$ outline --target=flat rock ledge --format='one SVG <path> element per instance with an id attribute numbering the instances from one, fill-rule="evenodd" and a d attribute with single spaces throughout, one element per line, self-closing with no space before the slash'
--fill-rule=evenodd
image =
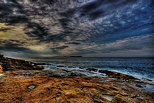
<path id="1" fill-rule="evenodd" d="M 2 57 L 0 59 L 1 66 L 0 81 L 0 103 L 154 103 L 154 85 L 145 83 L 140 81 L 132 76 L 126 75 L 120 73 L 112 72 L 104 70 L 99 70 L 100 73 L 104 73 L 108 76 L 103 78 L 95 77 L 88 77 L 76 71 L 71 71 L 59 69 L 43 70 L 43 68 L 38 66 L 31 62 L 26 61 Z M 89 68 L 88 71 L 97 71 L 93 68 Z"/>
<path id="2" fill-rule="evenodd" d="M 154 103 L 154 92 L 150 91 L 146 91 L 142 85 L 146 85 L 146 84 L 138 82 L 132 81 L 122 81 L 115 78 L 107 77 L 102 78 L 94 77 L 71 76 L 69 77 L 57 77 L 41 76 L 39 75 L 40 71 L 38 70 L 17 70 L 13 71 L 4 71 L 6 72 L 2 73 L 6 75 L 0 77 L 0 103 Z"/>

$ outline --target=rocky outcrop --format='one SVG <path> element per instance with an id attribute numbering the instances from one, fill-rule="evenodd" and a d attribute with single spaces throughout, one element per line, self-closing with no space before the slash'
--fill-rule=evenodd
<path id="1" fill-rule="evenodd" d="M 116 72 L 114 72 L 106 70 L 99 70 L 100 73 L 104 73 L 108 75 L 109 77 L 113 77 L 118 79 L 129 80 L 136 80 L 138 78 L 135 78 L 135 77 L 124 74 Z"/>
<path id="2" fill-rule="evenodd" d="M 0 102 L 3 103 L 153 103 L 154 99 L 153 100 L 152 92 L 146 92 L 146 91 L 131 87 L 128 82 L 124 81 L 126 82 L 117 81 L 117 79 L 108 78 L 86 77 L 82 77 L 76 76 L 72 77 L 62 78 L 34 75 L 27 75 L 28 72 L 32 72 L 34 74 L 39 71 L 33 70 L 18 70 L 16 71 L 7 71 L 5 72 L 6 76 L 1 77 L 0 80 Z"/>
<path id="3" fill-rule="evenodd" d="M 106 70 L 101 70 L 94 68 L 87 68 L 86 70 L 94 72 L 97 72 L 105 74 L 109 77 L 116 78 L 120 80 L 136 80 L 138 79 L 132 76 L 120 73 L 116 72 L 114 72 Z"/>
<path id="4" fill-rule="evenodd" d="M 4 57 L 0 57 L 0 61 L 2 64 L 3 69 L 4 71 L 9 70 L 14 70 L 18 69 L 27 70 L 42 70 L 43 68 L 44 67 L 37 66 L 32 64 L 34 63 L 23 60 L 8 58 Z"/>
<path id="5" fill-rule="evenodd" d="M 47 70 L 36 69 L 37 65 L 27 61 L 15 59 L 5 58 L 4 57 L 0 59 L 0 61 L 4 69 L 3 74 L 4 75 L 0 75 L 0 103 L 153 103 L 154 101 L 153 91 L 149 91 L 145 89 L 143 88 L 145 88 L 147 84 L 142 82 L 136 81 L 135 82 L 136 78 L 126 75 L 120 73 L 112 72 L 104 70 L 99 70 L 100 71 L 98 72 L 104 73 L 108 75 L 108 77 L 101 78 L 97 77 L 86 77 L 86 76 L 75 71 L 71 71 L 59 69 L 55 69 Z M 98 71 L 97 69 L 90 69 L 90 68 L 86 70 L 93 71 Z M 151 83 L 150 86 L 154 86 Z M 7 69 L 10 68 L 12 69 Z"/>
<path id="6" fill-rule="evenodd" d="M 40 71 L 34 74 L 37 75 L 45 76 L 54 77 L 60 77 L 61 78 L 66 77 L 79 76 L 87 76 L 76 71 L 70 71 L 62 69 L 55 69 L 57 68 L 53 69 Z"/>
<path id="7" fill-rule="evenodd" d="M 98 70 L 94 68 L 88 68 L 85 70 L 97 72 Z"/>

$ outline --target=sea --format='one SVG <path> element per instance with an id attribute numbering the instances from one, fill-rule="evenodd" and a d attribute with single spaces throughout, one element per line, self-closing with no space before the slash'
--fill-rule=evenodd
<path id="1" fill-rule="evenodd" d="M 107 70 L 115 72 L 117 72 L 133 76 L 134 77 L 141 79 L 150 79 L 154 84 L 154 58 L 146 57 L 53 57 L 55 58 L 51 58 L 39 60 L 36 61 L 35 59 L 35 62 L 45 63 L 46 64 L 41 66 L 44 66 L 46 70 L 50 69 L 59 68 L 69 70 L 74 70 L 82 73 L 88 76 L 93 76 L 104 77 L 105 75 L 101 73 L 98 72 L 100 70 Z M 98 71 L 91 71 L 85 70 L 88 68 L 94 68 L 98 70 Z"/>

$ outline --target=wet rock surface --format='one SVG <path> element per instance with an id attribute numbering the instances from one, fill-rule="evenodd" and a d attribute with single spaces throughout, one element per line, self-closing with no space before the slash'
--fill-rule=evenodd
<path id="1" fill-rule="evenodd" d="M 109 77 L 113 77 L 118 79 L 129 80 L 137 80 L 137 78 L 135 78 L 135 77 L 124 74 L 116 72 L 109 71 L 105 70 L 99 70 L 99 72 L 107 74 Z"/>
<path id="2" fill-rule="evenodd" d="M 96 73 L 97 69 L 93 68 L 89 68 L 85 70 L 91 71 L 95 71 Z"/>
<path id="3" fill-rule="evenodd" d="M 64 77 L 77 76 L 86 76 L 86 75 L 79 73 L 75 71 L 71 71 L 60 69 L 58 69 L 54 68 L 56 69 L 44 70 L 36 73 L 36 75 L 48 76 L 51 77 L 62 77 L 60 78 Z"/>

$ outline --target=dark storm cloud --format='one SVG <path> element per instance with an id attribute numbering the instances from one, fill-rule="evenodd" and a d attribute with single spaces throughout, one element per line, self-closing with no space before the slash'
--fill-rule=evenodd
<path id="1" fill-rule="evenodd" d="M 39 38 L 37 39 L 43 40 L 47 33 L 46 30 L 47 30 L 46 28 L 41 26 L 41 24 L 35 23 L 30 21 L 28 15 L 29 17 L 28 13 L 30 12 L 26 12 L 24 9 L 23 5 L 19 4 L 18 1 L 14 0 L 12 0 L 8 1 L 6 2 L 8 3 L 0 2 L 0 16 L 1 14 L 0 22 L 9 23 L 7 24 L 12 25 L 20 23 L 20 24 L 22 23 L 27 25 L 25 29 L 32 29 L 32 31 L 31 32 L 27 32 L 28 35 L 34 37 L 32 36 Z M 34 2 L 36 0 L 32 1 Z M 35 13 L 34 11 L 33 13 Z"/>
<path id="2" fill-rule="evenodd" d="M 32 31 L 28 32 L 25 33 L 28 34 L 30 37 L 37 37 L 37 39 L 42 40 L 44 40 L 45 36 L 49 35 L 48 34 L 47 29 L 48 31 L 48 29 L 40 25 L 40 24 L 28 22 L 27 28 L 30 29 L 28 28 L 32 28 Z M 36 35 L 37 35 L 38 36 L 36 36 Z"/>
<path id="3" fill-rule="evenodd" d="M 72 44 L 77 45 L 82 44 L 78 42 L 70 42 L 65 44 Z"/>
<path id="4" fill-rule="evenodd" d="M 24 23 L 27 25 L 26 30 L 25 32 L 31 37 L 33 37 L 41 41 L 58 41 L 56 42 L 63 41 L 67 41 L 68 36 L 70 40 L 74 41 L 75 39 L 79 39 L 86 38 L 90 40 L 91 40 L 90 36 L 86 36 L 88 35 L 86 34 L 91 35 L 93 40 L 93 36 L 100 34 L 101 33 L 92 33 L 94 32 L 98 32 L 97 30 L 99 30 L 98 26 L 102 22 L 95 23 L 96 27 L 90 27 L 84 28 L 80 27 L 80 25 L 83 21 L 82 22 L 82 18 L 88 22 L 92 25 L 93 25 L 92 21 L 96 19 L 105 17 L 114 13 L 118 8 L 119 10 L 123 7 L 127 6 L 131 4 L 134 4 L 139 0 L 96 0 L 83 4 L 85 5 L 80 5 L 85 2 L 83 2 L 64 0 L 65 1 L 57 0 L 43 0 L 45 1 L 39 0 L 29 0 L 20 2 L 15 0 L 6 0 L 7 2 L 8 3 L 1 2 L 0 4 L 4 6 L 0 7 L 2 8 L 1 12 L 7 12 L 6 14 L 2 13 L 3 17 L 5 14 L 5 18 L 0 19 L 7 22 L 8 23 L 13 24 L 20 23 Z M 58 27 L 62 30 L 57 35 L 53 34 L 54 30 L 49 30 L 53 28 L 54 27 Z M 114 21 L 112 20 L 113 16 L 109 18 L 115 26 L 116 27 L 121 28 L 121 24 L 118 24 L 119 20 L 114 23 Z M 116 30 L 115 28 L 115 30 L 109 29 L 111 30 L 102 31 L 98 31 L 100 32 L 104 32 L 105 34 L 108 32 L 112 32 Z M 107 25 L 102 23 L 102 28 L 106 28 L 103 26 Z M 43 22 L 43 19 L 48 19 L 48 21 Z M 83 33 L 87 31 L 87 34 Z M 90 20 L 87 19 L 90 18 Z M 109 28 L 111 27 L 106 27 Z"/>
<path id="5" fill-rule="evenodd" d="M 10 28 L 0 28 L 0 31 L 6 31 L 12 29 Z"/>
<path id="6" fill-rule="evenodd" d="M 111 34 L 106 35 L 102 35 L 104 36 L 97 39 L 98 41 L 99 42 L 95 42 L 99 44 L 104 43 L 108 43 L 113 42 L 117 40 L 120 40 L 127 37 L 127 38 L 130 37 L 142 35 L 154 33 L 154 23 L 150 23 L 148 24 L 144 24 L 146 25 L 139 26 L 136 28 L 130 28 L 128 31 L 127 29 L 122 31 L 117 31 Z"/>
<path id="7" fill-rule="evenodd" d="M 9 19 L 7 21 L 9 24 L 14 25 L 12 24 L 23 23 L 28 22 L 28 19 L 24 16 L 8 16 Z"/>
<path id="8" fill-rule="evenodd" d="M 23 13 L 23 9 L 21 5 L 15 0 L 10 0 L 12 1 L 8 1 L 8 3 L 5 3 L 1 1 L 0 4 L 0 13 L 1 19 L 0 17 L 0 22 L 4 22 L 11 23 L 14 19 L 16 22 L 20 22 L 21 19 L 22 22 L 24 17 L 25 19 L 26 17 L 19 15 L 21 16 L 14 15 L 13 13 L 15 9 L 18 14 L 22 14 Z M 18 21 L 15 19 L 19 19 Z"/>
<path id="9" fill-rule="evenodd" d="M 59 46 L 61 47 L 52 48 L 50 48 L 55 50 L 58 49 L 56 50 L 60 49 L 58 50 L 68 48 L 70 46 Z"/>
<path id="10" fill-rule="evenodd" d="M 29 50 L 29 49 L 22 47 L 18 44 L 8 43 L 3 44 L 5 45 L 0 45 L 0 50 L 14 51 L 25 51 Z"/>
<path id="11" fill-rule="evenodd" d="M 88 16 L 92 19 L 96 19 L 102 16 L 106 15 L 110 12 L 117 8 L 121 8 L 119 7 L 124 6 L 131 3 L 134 3 L 139 0 L 96 0 L 94 1 L 89 3 L 81 7 L 81 11 L 80 15 L 81 17 L 84 16 Z"/>
<path id="12" fill-rule="evenodd" d="M 141 50 L 139 44 L 132 46 L 134 44 L 126 43 L 125 44 L 126 47 L 122 46 L 118 47 L 117 45 L 115 48 L 111 47 L 102 46 L 102 44 L 114 43 L 118 40 L 124 40 L 131 37 L 145 35 L 153 33 L 154 19 L 153 18 L 154 9 L 152 5 L 154 0 L 0 0 L 0 23 L 8 23 L 5 25 L 15 25 L 13 26 L 21 25 L 23 26 L 25 35 L 21 36 L 20 39 L 15 38 L 19 41 L 24 41 L 24 43 L 13 41 L 3 43 L 3 46 L 1 43 L 1 48 L 11 50 L 18 50 L 25 51 L 29 53 L 34 51 L 37 52 L 46 52 L 46 54 L 52 53 L 54 54 L 63 53 L 63 55 L 67 54 L 76 53 L 82 54 L 91 53 L 97 53 L 101 51 L 104 53 L 114 53 L 110 51 L 118 52 L 122 50 L 124 51 L 135 50 Z M 0 32 L 6 32 L 10 30 L 10 28 L 0 28 Z M 90 46 L 94 47 L 87 50 L 84 46 Z M 0 41 L 5 41 L 6 39 L 2 33 L 3 38 L 4 39 Z M 105 48 L 100 50 L 99 48 Z M 146 45 L 147 47 L 152 48 L 150 47 Z M 23 36 L 23 40 L 21 40 Z M 88 43 L 85 45 L 83 44 Z"/>
<path id="13" fill-rule="evenodd" d="M 21 47 L 22 43 L 21 41 L 20 44 L 18 42 L 20 41 L 13 40 L 11 41 L 6 41 L 0 42 L 0 44 L 4 44 L 2 45 L 0 45 L 0 52 L 5 55 L 7 56 L 16 57 L 41 57 L 42 53 L 32 50 L 23 46 L 22 45 Z"/>

